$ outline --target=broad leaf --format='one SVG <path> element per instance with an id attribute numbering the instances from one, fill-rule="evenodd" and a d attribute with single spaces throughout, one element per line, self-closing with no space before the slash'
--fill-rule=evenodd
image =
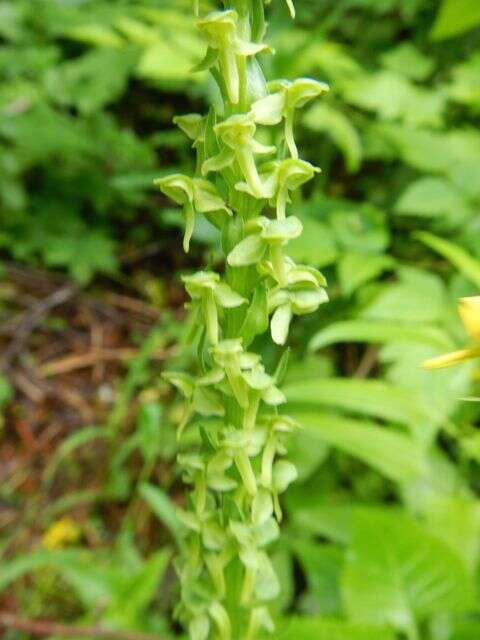
<path id="1" fill-rule="evenodd" d="M 161 488 L 145 483 L 140 486 L 139 493 L 162 523 L 167 527 L 177 543 L 180 544 L 182 527 L 177 517 L 175 507 L 169 497 Z"/>
<path id="2" fill-rule="evenodd" d="M 315 334 L 309 344 L 309 349 L 313 351 L 341 342 L 357 342 L 378 343 L 382 344 L 392 342 L 420 344 L 427 345 L 442 350 L 452 348 L 452 343 L 446 334 L 439 329 L 421 324 L 412 324 L 393 322 L 386 322 L 367 320 L 349 320 L 335 323 Z"/>
<path id="3" fill-rule="evenodd" d="M 291 619 L 285 624 L 285 628 L 279 632 L 277 636 L 278 640 L 394 640 L 394 634 L 386 628 L 376 626 L 350 623 L 337 620 L 330 620 L 323 617 L 316 618 L 295 618 Z"/>
<path id="4" fill-rule="evenodd" d="M 480 261 L 476 259 L 468 253 L 461 247 L 449 241 L 426 232 L 416 232 L 413 236 L 425 244 L 448 260 L 468 279 L 478 287 L 480 288 Z"/>
<path id="5" fill-rule="evenodd" d="M 375 417 L 385 420 L 407 425 L 425 422 L 435 417 L 435 413 L 431 416 L 420 395 L 412 391 L 384 381 L 340 378 L 323 378 L 303 381 L 286 385 L 283 389 L 289 402 L 297 410 L 310 410 L 316 406 L 330 406 L 346 411 Z"/>
<path id="6" fill-rule="evenodd" d="M 352 123 L 341 111 L 336 110 L 329 106 L 318 102 L 304 117 L 304 124 L 311 130 L 324 133 L 330 136 L 335 144 L 339 147 L 344 156 L 347 168 L 351 172 L 357 172 L 361 164 L 362 152 L 361 143 L 359 135 Z"/>
<path id="7" fill-rule="evenodd" d="M 477 0 L 443 0 L 443 2 L 432 31 L 433 38 L 439 40 L 455 36 L 480 24 L 480 5 Z"/>
<path id="8" fill-rule="evenodd" d="M 451 548 L 423 529 L 407 516 L 378 515 L 366 517 L 358 516 L 350 549 L 347 557 L 343 579 L 343 592 L 347 610 L 352 619 L 363 623 L 390 624 L 411 634 L 417 622 L 438 613 L 463 611 L 472 606 L 473 586 L 461 560 Z"/>
<path id="9" fill-rule="evenodd" d="M 423 450 L 413 439 L 406 434 L 380 427 L 365 421 L 355 420 L 319 412 L 312 413 L 291 412 L 292 415 L 309 434 L 330 445 L 338 448 L 344 452 L 359 459 L 388 478 L 401 482 L 411 479 L 423 473 L 425 469 L 425 462 Z"/>

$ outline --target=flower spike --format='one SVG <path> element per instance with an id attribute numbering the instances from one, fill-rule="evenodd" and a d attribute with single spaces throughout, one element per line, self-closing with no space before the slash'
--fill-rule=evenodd
<path id="1" fill-rule="evenodd" d="M 295 111 L 328 89 L 323 83 L 304 78 L 291 82 L 281 81 L 267 85 L 257 54 L 270 49 L 261 41 L 265 32 L 263 6 L 268 0 L 222 0 L 225 11 L 216 11 L 197 21 L 208 44 L 207 53 L 197 69 L 209 69 L 219 89 L 219 103 L 211 106 L 207 116 L 192 114 L 175 117 L 175 122 L 191 141 L 197 155 L 195 177 L 178 174 L 155 181 L 162 192 L 183 208 L 185 219 L 184 250 L 188 251 L 197 216 L 201 215 L 220 232 L 213 257 L 217 266 L 220 247 L 226 262 L 225 274 L 207 268 L 181 277 L 191 301 L 186 305 L 192 315 L 196 375 L 184 372 L 166 372 L 162 376 L 184 396 L 184 408 L 176 434 L 183 440 L 178 459 L 183 481 L 191 487 L 187 508 L 177 510 L 183 534 L 180 557 L 176 566 L 182 595 L 175 613 L 193 640 L 232 640 L 238 638 L 257 640 L 275 632 L 268 602 L 278 597 L 280 585 L 266 548 L 278 538 L 282 512 L 279 497 L 297 477 L 296 467 L 286 459 L 286 437 L 296 426 L 292 419 L 278 412 L 287 399 L 279 386 L 286 363 L 282 355 L 275 375 L 267 370 L 260 354 L 245 349 L 270 328 L 273 344 L 285 345 L 293 316 L 311 313 L 327 300 L 325 277 L 314 268 L 295 264 L 286 253 L 287 244 L 302 234 L 302 222 L 286 210 L 292 194 L 320 171 L 298 156 L 293 127 Z M 473 338 L 478 334 L 468 307 L 464 308 L 465 321 Z M 293 0 L 285 0 L 291 15 L 295 15 Z M 278 148 L 267 143 L 283 135 Z M 279 125 L 283 131 L 262 129 Z M 229 580 L 232 568 L 239 579 Z M 200 2 L 193 1 L 198 15 Z M 189 438 L 182 438 L 189 425 Z"/>

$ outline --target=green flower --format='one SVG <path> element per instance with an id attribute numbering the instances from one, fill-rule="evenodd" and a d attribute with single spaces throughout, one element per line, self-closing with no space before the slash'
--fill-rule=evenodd
<path id="1" fill-rule="evenodd" d="M 178 438 L 180 439 L 184 429 L 191 417 L 196 413 L 206 416 L 216 416 L 221 417 L 225 415 L 225 410 L 217 392 L 215 390 L 207 388 L 221 381 L 223 377 L 223 371 L 216 369 L 201 377 L 194 378 L 188 374 L 181 372 L 163 372 L 162 377 L 179 390 L 186 400 L 184 411 L 178 430 Z"/>
<path id="2" fill-rule="evenodd" d="M 328 84 L 308 78 L 301 78 L 292 82 L 285 80 L 276 81 L 268 86 L 275 92 L 251 104 L 251 109 L 256 123 L 264 125 L 277 125 L 284 119 L 285 123 L 285 139 L 291 155 L 293 159 L 298 159 L 298 152 L 294 138 L 293 127 L 295 110 L 304 106 L 309 102 L 329 90 Z"/>
<path id="3" fill-rule="evenodd" d="M 240 74 L 238 66 L 238 58 L 252 56 L 270 49 L 266 44 L 250 42 L 240 37 L 239 32 L 239 18 L 237 12 L 233 10 L 227 10 L 212 13 L 198 22 L 199 29 L 206 35 L 210 48 L 205 60 L 203 67 L 210 67 L 217 61 L 224 80 L 229 99 L 234 104 L 238 104 L 240 99 Z"/>
<path id="4" fill-rule="evenodd" d="M 266 438 L 262 454 L 260 480 L 261 486 L 272 491 L 274 487 L 273 478 L 273 468 L 275 459 L 278 454 L 282 455 L 286 453 L 286 449 L 280 439 L 281 434 L 290 433 L 296 429 L 298 425 L 293 419 L 288 416 L 277 414 L 271 415 L 263 415 L 259 422 L 260 428 L 265 428 Z M 277 512 L 278 520 L 280 514 Z"/>
<path id="5" fill-rule="evenodd" d="M 285 220 L 286 216 L 286 206 L 290 201 L 290 192 L 296 190 L 315 176 L 321 170 L 307 161 L 289 158 L 282 161 L 275 161 L 264 164 L 260 169 L 259 177 L 263 187 L 262 197 L 270 199 L 276 208 L 277 220 Z M 244 182 L 236 183 L 236 189 L 254 195 L 248 183 Z"/>
<path id="6" fill-rule="evenodd" d="M 249 302 L 232 289 L 227 284 L 220 282 L 220 277 L 217 273 L 201 271 L 189 276 L 181 276 L 186 288 L 193 302 L 200 307 L 206 326 L 207 334 L 210 342 L 214 345 L 218 343 L 219 335 L 219 324 L 218 319 L 219 313 L 219 309 L 230 309 L 239 307 Z"/>
<path id="7" fill-rule="evenodd" d="M 326 281 L 323 275 L 312 267 L 296 265 L 290 258 L 286 257 L 284 262 L 285 268 L 285 279 L 283 283 L 279 282 L 274 264 L 265 260 L 260 266 L 261 271 L 278 282 L 278 286 L 270 290 L 268 296 L 268 312 L 273 314 L 271 320 L 271 333 L 273 341 L 277 344 L 281 345 L 285 344 L 288 334 L 290 323 L 293 315 L 303 315 L 315 312 L 320 305 L 328 302 L 328 296 L 325 289 Z"/>
<path id="8" fill-rule="evenodd" d="M 224 145 L 220 153 L 204 162 L 202 168 L 202 174 L 207 175 L 212 171 L 219 171 L 231 165 L 236 160 L 247 184 L 250 193 L 255 197 L 264 198 L 264 187 L 259 176 L 255 161 L 255 154 L 270 154 L 276 150 L 274 146 L 266 146 L 255 140 L 256 127 L 252 114 L 239 114 L 231 117 L 215 126 L 215 132 Z"/>
<path id="9" fill-rule="evenodd" d="M 187 136 L 187 137 L 194 141 L 193 147 L 195 146 L 200 142 L 204 142 L 205 124 L 206 117 L 196 113 L 193 113 L 180 116 L 174 116 L 173 121 Z"/>
<path id="10" fill-rule="evenodd" d="M 274 220 L 261 216 L 247 223 L 247 230 L 252 232 L 233 248 L 227 258 L 229 266 L 247 266 L 259 263 L 267 254 L 277 281 L 283 285 L 287 285 L 286 259 L 281 250 L 289 241 L 300 236 L 303 228 L 299 219 L 293 215 L 283 220 Z"/>
<path id="11" fill-rule="evenodd" d="M 185 217 L 185 230 L 183 244 L 184 249 L 188 254 L 191 237 L 194 229 L 196 212 L 207 213 L 222 211 L 228 215 L 232 215 L 231 211 L 226 205 L 214 186 L 207 180 L 199 178 L 193 178 L 180 174 L 173 174 L 169 176 L 155 180 L 154 184 L 159 187 L 162 192 L 179 205 L 183 205 L 183 209 Z"/>
<path id="12" fill-rule="evenodd" d="M 248 407 L 245 411 L 243 424 L 244 430 L 254 430 L 256 423 L 257 415 L 261 401 L 270 406 L 277 406 L 287 401 L 286 397 L 275 384 L 275 380 L 265 372 L 264 366 L 258 363 L 254 366 L 242 372 L 242 376 L 246 383 L 248 388 L 249 402 Z"/>

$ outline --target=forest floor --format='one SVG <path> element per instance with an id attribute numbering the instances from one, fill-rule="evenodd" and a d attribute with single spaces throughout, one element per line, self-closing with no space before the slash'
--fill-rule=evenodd
<path id="1" fill-rule="evenodd" d="M 132 397 L 132 388 L 121 391 L 132 363 L 139 359 L 148 336 L 162 324 L 162 316 L 167 315 L 175 322 L 182 318 L 183 293 L 175 283 L 166 286 L 163 308 L 141 298 L 124 286 L 102 282 L 85 291 L 60 276 L 14 264 L 7 264 L 0 289 L 0 340 L 2 375 L 0 389 L 0 403 L 3 408 L 0 444 L 0 523 L 1 555 L 12 556 L 41 544 L 46 530 L 66 512 L 72 517 L 86 544 L 94 549 L 109 542 L 92 522 L 92 510 L 98 509 L 98 501 L 108 481 L 106 442 L 99 430 L 116 421 L 123 432 L 128 433 L 135 419 L 136 404 Z M 111 540 L 122 525 L 126 513 L 131 507 L 129 493 L 116 501 L 100 500 L 102 528 L 110 532 Z M 159 347 L 144 355 L 149 364 L 159 365 L 173 353 L 166 330 Z M 5 591 L 0 599 L 0 610 L 19 611 L 19 595 L 16 589 Z M 79 447 L 74 435 L 98 428 L 100 436 Z M 151 469 L 152 479 L 159 481 L 169 470 L 167 462 Z M 134 458 L 130 468 L 133 484 L 141 473 L 142 461 Z M 145 531 L 144 541 L 151 538 L 148 530 L 155 524 L 147 517 L 141 525 Z M 60 463 L 69 453 L 70 441 L 76 455 L 65 464 Z"/>

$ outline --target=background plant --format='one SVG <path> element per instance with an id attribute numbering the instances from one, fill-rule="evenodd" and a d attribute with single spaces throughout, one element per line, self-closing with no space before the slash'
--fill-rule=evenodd
<path id="1" fill-rule="evenodd" d="M 289 335 L 290 367 L 284 388 L 290 404 L 284 410 L 305 425 L 290 444 L 292 460 L 301 473 L 285 504 L 285 534 L 272 554 L 283 591 L 278 613 L 289 612 L 285 638 L 414 638 L 460 640 L 478 637 L 478 436 L 478 403 L 458 403 L 456 398 L 479 395 L 474 362 L 447 371 L 423 372 L 418 365 L 426 359 L 463 347 L 467 339 L 456 313 L 456 299 L 479 292 L 478 138 L 478 13 L 473 2 L 368 1 L 297 2 L 297 20 L 292 26 L 286 7 L 273 3 L 270 8 L 272 43 L 278 54 L 269 62 L 268 77 L 294 78 L 306 74 L 329 81 L 331 92 L 296 116 L 296 142 L 310 162 L 323 170 L 295 208 L 305 233 L 289 245 L 291 257 L 326 272 L 331 301 L 319 316 L 297 320 Z M 107 120 L 124 135 L 136 123 L 134 138 L 153 158 L 139 181 L 138 161 L 131 162 L 121 196 L 105 170 L 98 172 L 96 154 L 68 153 L 69 142 L 50 155 L 34 156 L 35 136 L 1 138 L 11 159 L 3 189 L 16 184 L 30 195 L 16 214 L 10 204 L 2 209 L 5 254 L 44 265 L 59 216 L 43 214 L 49 200 L 64 210 L 63 181 L 55 154 L 69 155 L 72 174 L 78 180 L 78 157 L 108 194 L 104 210 L 93 204 L 94 187 L 82 189 L 83 213 L 67 213 L 82 221 L 69 226 L 68 239 L 99 233 L 110 242 L 112 261 L 107 270 L 147 297 L 144 272 L 165 278 L 165 265 L 199 267 L 205 250 L 218 257 L 218 240 L 203 223 L 197 224 L 186 263 L 167 248 L 180 242 L 182 219 L 150 186 L 158 160 L 166 170 L 193 173 L 188 140 L 168 123 L 175 112 L 204 111 L 211 86 L 199 75 L 198 86 L 169 78 L 143 79 L 134 64 L 119 99 L 96 108 L 103 125 L 95 130 L 101 140 Z M 114 51 L 113 42 L 80 41 L 60 29 L 59 10 L 84 28 L 100 23 L 102 33 L 121 35 L 112 14 L 152 25 L 139 3 L 111 3 L 94 17 L 93 4 L 35 3 L 2 3 L 3 48 L 10 51 L 10 64 L 4 68 L 5 106 L 23 97 L 28 86 L 69 129 L 91 120 L 74 106 L 60 105 L 45 91 L 46 73 L 57 70 L 57 61 L 78 62 L 91 53 Z M 169 528 L 159 527 L 146 549 L 144 537 L 135 541 L 145 557 L 177 531 L 167 495 L 151 485 L 137 485 L 126 453 L 115 462 L 127 480 L 112 501 L 117 506 L 137 489 Z M 160 608 L 154 590 L 149 594 L 155 606 L 127 625 L 131 628 L 169 632 L 168 609 Z M 53 47 L 60 58 L 44 60 L 42 70 L 14 66 L 34 40 L 41 51 Z M 162 230 L 159 258 L 131 267 L 130 252 Z M 55 556 L 65 562 L 54 569 L 75 585 L 70 597 L 88 618 L 95 615 L 93 603 L 84 601 L 66 556 Z M 177 405 L 160 385 L 164 419 L 158 432 L 172 434 Z M 183 491 L 173 466 L 161 483 L 176 502 Z M 5 558 L 5 594 L 13 591 L 7 575 L 15 576 L 16 594 L 27 588 L 18 575 Z M 111 537 L 106 553 L 112 559 L 116 527 L 104 512 L 100 517 Z M 152 376 L 136 382 L 131 401 L 150 391 Z M 32 114 L 10 108 L 9 129 Z M 122 424 L 138 445 L 135 414 Z M 46 172 L 58 187 L 44 192 L 45 181 L 33 179 Z M 35 229 L 36 249 L 21 249 L 31 230 Z M 161 586 L 162 603 L 168 602 L 168 575 Z M 183 23 L 193 35 L 189 5 Z M 61 463 L 63 470 L 77 458 L 77 451 Z M 197 40 L 191 56 L 198 63 L 200 45 Z M 122 539 L 122 550 L 130 556 L 132 544 Z M 98 517 L 98 503 L 93 503 L 88 517 Z M 94 77 L 103 76 L 101 65 L 92 65 Z M 72 266 L 75 260 L 65 258 L 57 267 Z M 170 437 L 167 459 L 176 453 Z M 9 314 L 8 299 L 2 304 L 2 314 Z M 75 79 L 77 95 L 85 84 Z M 165 460 L 154 464 L 164 474 Z M 36 547 L 30 536 L 24 548 Z M 101 579 L 90 569 L 92 583 Z M 382 593 L 381 606 L 371 606 Z M 131 273 L 141 267 L 141 279 Z"/>

